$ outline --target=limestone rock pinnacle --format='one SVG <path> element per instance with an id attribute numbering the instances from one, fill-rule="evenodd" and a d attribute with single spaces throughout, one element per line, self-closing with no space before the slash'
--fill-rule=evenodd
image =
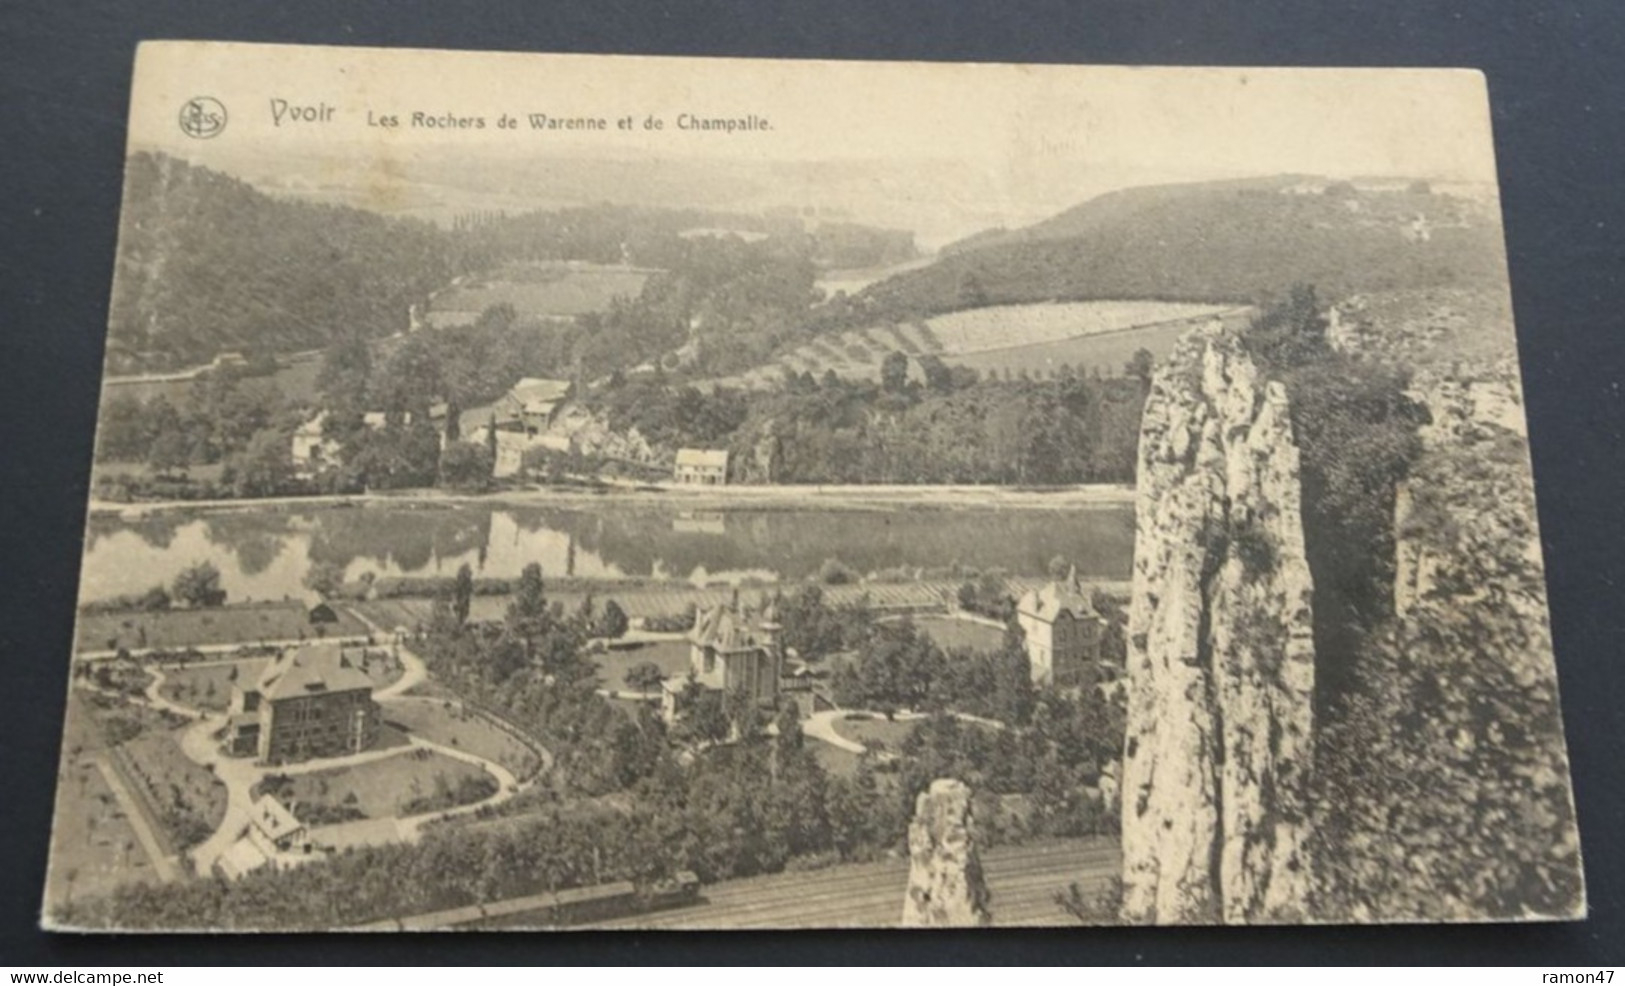
<path id="1" fill-rule="evenodd" d="M 978 855 L 970 789 L 957 779 L 937 779 L 916 800 L 915 815 L 909 829 L 910 869 L 901 922 L 904 927 L 963 927 L 989 924 L 988 893 Z"/>

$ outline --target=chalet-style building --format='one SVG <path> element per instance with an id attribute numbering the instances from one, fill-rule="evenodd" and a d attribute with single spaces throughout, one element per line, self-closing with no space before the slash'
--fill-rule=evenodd
<path id="1" fill-rule="evenodd" d="M 308 829 L 275 797 L 266 793 L 251 806 L 248 824 L 241 837 L 220 856 L 215 864 L 228 879 L 236 879 L 268 864 L 279 869 L 310 857 L 314 849 Z"/>
<path id="2" fill-rule="evenodd" d="M 338 643 L 313 643 L 285 653 L 268 665 L 257 682 L 234 693 L 228 724 L 228 748 L 234 756 L 254 755 L 268 765 L 362 752 L 376 742 L 381 714 L 372 697 L 372 681 L 361 669 L 359 658 L 352 659 Z"/>
<path id="3" fill-rule="evenodd" d="M 269 856 L 304 849 L 308 842 L 308 829 L 274 796 L 267 794 L 261 796 L 253 807 L 247 837 Z"/>
<path id="4" fill-rule="evenodd" d="M 726 484 L 729 453 L 725 450 L 710 450 L 683 448 L 676 453 L 673 476 L 674 482 L 680 485 L 709 486 L 720 486 Z"/>
<path id="5" fill-rule="evenodd" d="M 687 675 L 667 679 L 662 691 L 662 712 L 669 723 L 679 716 L 678 699 L 691 682 L 705 689 L 728 692 L 742 691 L 762 706 L 770 708 L 776 704 L 784 667 L 784 658 L 776 609 L 771 603 L 755 613 L 735 602 L 698 612 L 690 635 L 690 667 Z"/>
<path id="6" fill-rule="evenodd" d="M 573 385 L 570 381 L 539 378 L 524 378 L 514 385 L 493 407 L 499 430 L 519 430 L 528 437 L 535 437 L 550 428 L 562 407 L 573 394 Z"/>
<path id="7" fill-rule="evenodd" d="M 1074 567 L 1065 581 L 1051 582 L 1042 589 L 1027 591 L 1017 603 L 1017 621 L 1024 633 L 1032 680 L 1036 685 L 1066 687 L 1081 683 L 1085 668 L 1099 660 L 1100 641 L 1106 622 L 1095 610 L 1088 591 L 1078 580 Z"/>

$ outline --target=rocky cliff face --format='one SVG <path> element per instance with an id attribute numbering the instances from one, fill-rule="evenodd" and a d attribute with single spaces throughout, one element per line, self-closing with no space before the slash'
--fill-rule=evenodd
<path id="1" fill-rule="evenodd" d="M 1584 893 L 1562 730 L 1526 429 L 1509 314 L 1484 306 L 1477 312 L 1447 297 L 1395 312 L 1356 300 L 1344 306 L 1340 321 L 1352 330 L 1339 345 L 1365 358 L 1395 361 L 1414 369 L 1407 396 L 1426 409 L 1429 421 L 1419 429 L 1420 450 L 1396 499 L 1393 617 L 1361 656 L 1364 690 L 1325 739 L 1323 752 L 1334 776 L 1351 777 L 1328 800 L 1342 840 L 1340 864 L 1323 875 L 1338 917 L 1437 920 L 1496 917 L 1568 917 L 1584 915 Z"/>
<path id="2" fill-rule="evenodd" d="M 915 815 L 909 829 L 910 872 L 902 913 L 903 927 L 959 927 L 985 925 L 990 922 L 989 899 L 977 851 L 970 789 L 959 780 L 939 779 L 917 797 Z"/>
<path id="3" fill-rule="evenodd" d="M 1287 921 L 1304 917 L 1312 884 L 1309 808 L 1314 672 L 1312 581 L 1305 554 L 1300 505 L 1299 460 L 1283 388 L 1264 380 L 1235 337 L 1217 324 L 1191 333 L 1155 375 L 1145 410 L 1139 452 L 1136 549 L 1129 623 L 1129 702 L 1122 798 L 1125 918 L 1150 923 Z"/>

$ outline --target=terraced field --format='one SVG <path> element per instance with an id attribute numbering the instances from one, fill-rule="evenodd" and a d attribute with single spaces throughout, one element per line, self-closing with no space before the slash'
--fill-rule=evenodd
<path id="1" fill-rule="evenodd" d="M 899 859 L 875 863 L 841 866 L 819 871 L 786 873 L 717 883 L 701 889 L 701 904 L 666 912 L 631 917 L 598 925 L 605 928 L 693 929 L 895 927 L 899 920 L 907 881 L 908 861 Z M 1107 879 L 1120 871 L 1120 856 L 1116 841 L 1101 839 L 1074 839 L 992 849 L 980 855 L 992 895 L 991 908 L 995 926 L 1068 926 L 1075 921 L 1053 901 L 1073 881 L 1080 883 L 1087 894 L 1099 891 Z"/>
<path id="2" fill-rule="evenodd" d="M 754 370 L 719 382 L 734 386 L 763 387 L 780 383 L 786 370 L 820 376 L 830 370 L 847 379 L 878 379 L 881 362 L 893 351 L 910 357 L 910 377 L 923 378 L 918 358 L 933 354 L 949 365 L 969 365 L 983 372 L 1047 371 L 1064 363 L 1087 370 L 1097 366 L 1115 372 L 1142 345 L 1158 356 L 1172 347 L 1172 341 L 1195 321 L 1235 311 L 1234 306 L 1146 301 L 1092 301 L 1002 305 L 957 311 L 914 322 L 869 327 L 811 341 Z"/>

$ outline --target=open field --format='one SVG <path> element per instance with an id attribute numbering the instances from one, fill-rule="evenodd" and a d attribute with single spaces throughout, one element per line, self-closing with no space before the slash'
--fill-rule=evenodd
<path id="1" fill-rule="evenodd" d="M 604 687 L 615 690 L 627 690 L 631 688 L 624 681 L 628 670 L 646 662 L 657 664 L 664 676 L 681 675 L 688 670 L 690 662 L 690 644 L 685 640 L 662 640 L 627 648 L 620 648 L 592 655 Z"/>
<path id="2" fill-rule="evenodd" d="M 437 328 L 472 323 L 487 307 L 507 303 L 522 317 L 563 318 L 607 310 L 614 298 L 637 298 L 646 280 L 658 271 L 624 266 L 574 262 L 516 266 L 482 275 L 472 275 L 433 296 L 425 321 Z"/>
<path id="3" fill-rule="evenodd" d="M 542 762 L 535 749 L 482 714 L 451 700 L 402 699 L 387 703 L 383 713 L 385 720 L 404 729 L 409 733 L 442 745 L 467 752 L 499 764 L 522 780 L 531 776 Z"/>
<path id="4" fill-rule="evenodd" d="M 1166 353 L 1175 338 L 1198 320 L 1226 311 L 1234 306 L 1150 301 L 1092 301 L 999 305 L 957 311 L 914 322 L 877 326 L 814 340 L 783 354 L 770 364 L 723 382 L 735 385 L 768 386 L 781 381 L 785 368 L 819 377 L 829 369 L 846 379 L 878 379 L 882 360 L 893 351 L 910 356 L 910 378 L 923 379 L 918 357 L 933 354 L 948 364 L 970 366 L 982 372 L 1048 372 L 1064 363 L 1086 369 L 1097 366 L 1117 372 L 1138 347 Z"/>
<path id="5" fill-rule="evenodd" d="M 939 646 L 947 650 L 964 649 L 980 651 L 997 651 L 1003 647 L 1004 633 L 999 629 L 976 621 L 929 615 L 920 615 L 911 618 L 916 627 L 927 635 Z"/>
<path id="6" fill-rule="evenodd" d="M 909 873 L 906 857 L 873 863 L 844 865 L 811 872 L 792 872 L 720 882 L 701 888 L 701 904 L 660 913 L 640 915 L 603 923 L 600 927 L 623 929 L 705 929 L 864 927 L 895 927 L 899 920 Z M 990 906 L 995 926 L 1071 926 L 1076 922 L 1055 903 L 1055 896 L 1077 881 L 1087 895 L 1101 891 L 1107 879 L 1122 870 L 1116 841 L 1094 838 L 1057 840 L 993 848 L 980 854 L 991 896 Z"/>
<path id="7" fill-rule="evenodd" d="M 261 788 L 275 791 L 300 819 L 312 825 L 364 818 L 400 817 L 436 811 L 481 800 L 495 791 L 496 779 L 475 765 L 418 747 L 392 756 L 324 770 L 287 775 L 269 774 Z"/>
<path id="8" fill-rule="evenodd" d="M 1119 374 L 1138 350 L 1145 349 L 1160 361 L 1169 355 L 1180 337 L 1189 329 L 1192 323 L 1181 321 L 1026 345 L 1005 347 L 966 354 L 944 359 L 951 365 L 968 367 L 985 376 L 990 373 L 1047 376 L 1067 366 L 1077 373 L 1089 373 L 1097 369 L 1104 375 Z"/>
<path id="9" fill-rule="evenodd" d="M 302 604 L 297 602 L 230 604 L 216 608 L 79 614 L 77 651 L 115 650 L 121 646 L 134 650 L 160 649 L 179 650 L 196 646 L 231 644 L 255 644 L 273 641 L 366 635 L 367 627 L 341 608 L 336 608 L 338 622 L 312 625 Z"/>

